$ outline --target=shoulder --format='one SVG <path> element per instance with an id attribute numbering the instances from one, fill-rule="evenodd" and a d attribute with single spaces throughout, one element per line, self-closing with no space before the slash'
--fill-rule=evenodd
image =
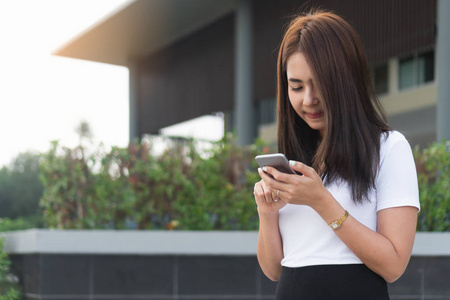
<path id="1" fill-rule="evenodd" d="M 411 148 L 409 143 L 403 134 L 397 131 L 393 130 L 391 131 L 382 133 L 380 137 L 380 158 L 382 158 L 394 148 L 400 147 L 403 148 L 409 152 Z"/>
<path id="2" fill-rule="evenodd" d="M 388 147 L 393 145 L 399 142 L 404 142 L 408 143 L 408 142 L 404 135 L 401 133 L 395 130 L 390 130 L 392 131 L 385 132 L 381 134 L 380 138 L 380 142 L 381 146 Z"/>
<path id="3" fill-rule="evenodd" d="M 377 176 L 376 183 L 377 211 L 387 208 L 405 206 L 413 206 L 420 209 L 417 174 L 413 153 L 410 145 L 404 135 L 396 131 L 391 131 L 382 135 L 380 153 L 380 163 Z"/>

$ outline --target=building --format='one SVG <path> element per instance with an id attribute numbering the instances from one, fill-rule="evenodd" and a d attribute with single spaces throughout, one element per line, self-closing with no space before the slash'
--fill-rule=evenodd
<path id="1" fill-rule="evenodd" d="M 59 50 L 55 54 L 69 57 L 125 66 L 130 69 L 130 139 L 147 134 L 157 134 L 161 128 L 214 112 L 224 112 L 226 130 L 236 130 L 240 143 L 251 143 L 257 135 L 270 142 L 276 140 L 276 119 L 275 110 L 277 49 L 290 15 L 298 11 L 305 1 L 283 0 L 136 0 L 128 2 L 113 14 Z M 443 116 L 450 111 L 449 100 L 443 101 L 439 109 L 436 60 L 437 33 L 442 27 L 450 28 L 450 22 L 442 18 L 438 26 L 437 4 L 447 5 L 441 0 L 380 0 L 376 1 L 360 0 L 319 0 L 317 4 L 342 16 L 355 27 L 363 41 L 372 70 L 375 87 L 384 106 L 391 126 L 404 133 L 412 145 L 419 144 L 424 146 L 442 137 L 450 138 L 450 124 L 446 117 L 438 118 L 438 112 Z M 447 64 L 450 70 L 450 38 L 443 45 L 449 50 L 440 52 L 440 62 Z M 443 86 L 448 96 L 450 87 Z"/>

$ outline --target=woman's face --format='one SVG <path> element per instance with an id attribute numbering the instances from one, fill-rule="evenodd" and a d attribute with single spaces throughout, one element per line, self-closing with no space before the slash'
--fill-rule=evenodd
<path id="1" fill-rule="evenodd" d="M 326 127 L 326 123 L 323 104 L 320 93 L 316 88 L 316 84 L 310 68 L 305 59 L 303 53 L 297 52 L 291 55 L 287 61 L 288 94 L 291 105 L 299 116 L 313 129 L 319 131 L 322 137 Z"/>

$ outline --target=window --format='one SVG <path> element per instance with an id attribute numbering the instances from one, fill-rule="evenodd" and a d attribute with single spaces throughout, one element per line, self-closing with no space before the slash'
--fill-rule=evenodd
<path id="1" fill-rule="evenodd" d="M 430 82 L 434 80 L 434 51 L 430 51 L 415 55 L 414 55 L 400 59 L 399 62 L 399 88 L 400 90 L 408 88 Z"/>
<path id="2" fill-rule="evenodd" d="M 424 53 L 418 56 L 418 83 L 420 84 L 429 82 L 434 80 L 434 53 L 435 52 L 431 51 L 430 52 Z"/>
<path id="3" fill-rule="evenodd" d="M 411 87 L 415 85 L 414 82 L 415 82 L 414 77 L 414 57 L 411 56 L 411 57 L 400 59 L 399 68 L 399 88 L 400 90 Z"/>
<path id="4" fill-rule="evenodd" d="M 259 102 L 258 121 L 259 124 L 270 124 L 275 122 L 276 120 L 276 99 L 272 98 L 273 99 L 264 100 Z"/>

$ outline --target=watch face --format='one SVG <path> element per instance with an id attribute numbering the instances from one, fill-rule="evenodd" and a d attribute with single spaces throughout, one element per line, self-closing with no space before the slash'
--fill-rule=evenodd
<path id="1" fill-rule="evenodd" d="M 332 223 L 334 224 L 331 224 L 331 227 L 334 229 L 340 228 L 338 227 L 340 226 L 336 223 Z"/>

